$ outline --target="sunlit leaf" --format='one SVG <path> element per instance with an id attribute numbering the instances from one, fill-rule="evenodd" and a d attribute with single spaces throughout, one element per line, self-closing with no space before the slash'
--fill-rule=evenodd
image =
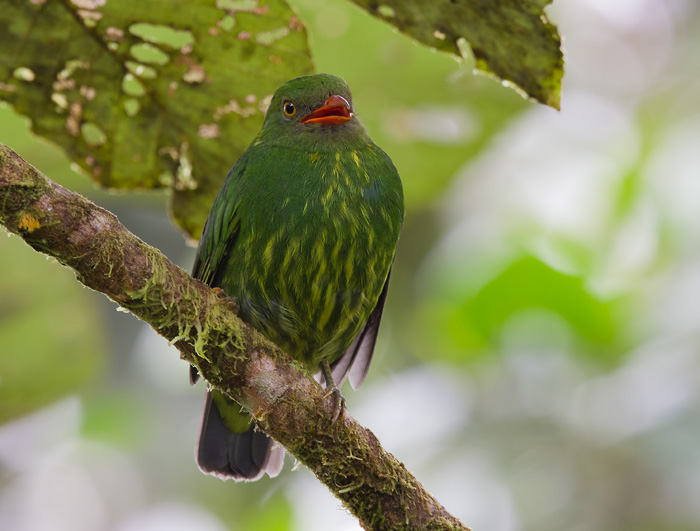
<path id="1" fill-rule="evenodd" d="M 535 257 L 525 256 L 514 260 L 500 271 L 494 271 L 483 283 L 473 284 L 463 268 L 441 270 L 441 279 L 435 279 L 434 286 L 440 293 L 428 300 L 416 313 L 416 319 L 432 332 L 430 347 L 424 344 L 421 349 L 425 355 L 461 363 L 498 352 L 506 335 L 513 341 L 513 324 L 517 334 L 523 333 L 523 323 L 529 326 L 527 333 L 528 339 L 521 337 L 517 341 L 529 341 L 534 338 L 535 343 L 557 343 L 558 339 L 549 337 L 554 331 L 564 329 L 576 346 L 573 350 L 578 354 L 605 363 L 615 363 L 625 354 L 621 346 L 621 323 L 616 312 L 619 301 L 601 299 L 592 293 L 584 278 L 559 272 Z M 416 344 L 421 341 L 417 334 Z"/>
<path id="2" fill-rule="evenodd" d="M 54 0 L 7 0 L 0 12 L 0 98 L 10 102 L 17 111 L 32 118 L 32 130 L 61 145 L 71 159 L 102 185 L 115 188 L 172 188 L 172 216 L 191 236 L 198 237 L 215 194 L 227 172 L 258 130 L 268 98 L 283 81 L 312 71 L 305 29 L 284 0 L 158 2 L 85 0 L 66 2 Z"/>
<path id="3" fill-rule="evenodd" d="M 453 54 L 461 58 L 469 54 L 462 41 L 466 41 L 474 57 L 477 69 L 484 73 L 491 74 L 516 86 L 530 97 L 555 108 L 559 108 L 561 78 L 563 74 L 563 58 L 560 38 L 555 27 L 548 20 L 542 9 L 552 0 L 504 0 L 496 2 L 489 0 L 352 0 L 357 4 L 376 16 L 388 22 L 418 41 L 438 50 Z"/>
<path id="4" fill-rule="evenodd" d="M 506 320 L 519 310 L 533 308 L 540 308 L 552 311 L 565 319 L 578 333 L 582 338 L 597 344 L 610 344 L 614 337 L 616 330 L 609 303 L 596 299 L 586 288 L 583 279 L 559 272 L 535 258 L 526 257 L 511 264 L 482 288 L 470 302 L 468 312 L 474 327 L 482 334 L 487 337 L 497 332 Z"/>

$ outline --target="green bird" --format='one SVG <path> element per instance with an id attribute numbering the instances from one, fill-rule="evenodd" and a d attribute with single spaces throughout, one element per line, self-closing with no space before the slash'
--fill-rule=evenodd
<path id="1" fill-rule="evenodd" d="M 364 381 L 371 360 L 386 295 L 389 276 L 404 215 L 403 191 L 399 175 L 390 158 L 372 141 L 354 113 L 351 93 L 344 80 L 326 73 L 296 78 L 282 85 L 274 95 L 259 134 L 229 172 L 213 204 L 200 240 L 192 275 L 238 301 L 239 316 L 304 365 L 313 375 L 321 370 L 327 387 L 339 395 L 337 388 L 347 376 L 355 389 Z M 252 418 L 235 402 L 217 391 L 208 390 L 196 457 L 200 470 L 221 478 L 248 481 L 279 474 L 283 464 L 284 450 L 256 428 Z M 199 377 L 192 371 L 193 382 Z"/>

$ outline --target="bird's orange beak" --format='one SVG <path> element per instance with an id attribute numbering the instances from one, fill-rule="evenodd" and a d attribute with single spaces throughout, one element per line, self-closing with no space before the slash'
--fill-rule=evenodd
<path id="1" fill-rule="evenodd" d="M 337 95 L 332 95 L 326 101 L 324 105 L 315 110 L 301 119 L 299 123 L 341 124 L 350 121 L 354 115 L 347 100 L 341 96 Z"/>

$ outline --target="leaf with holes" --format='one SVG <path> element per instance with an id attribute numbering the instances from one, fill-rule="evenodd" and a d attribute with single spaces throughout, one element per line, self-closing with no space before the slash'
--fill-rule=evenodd
<path id="1" fill-rule="evenodd" d="M 461 43 L 466 41 L 474 57 L 477 70 L 497 77 L 517 87 L 528 96 L 557 109 L 559 108 L 561 80 L 563 73 L 563 58 L 560 38 L 555 27 L 548 20 L 543 10 L 552 0 L 400 0 L 351 0 L 367 11 L 395 26 L 402 32 L 422 43 L 441 51 L 451 53 L 461 58 L 469 54 L 468 48 Z"/>
<path id="2" fill-rule="evenodd" d="M 313 71 L 305 29 L 284 0 L 193 0 L 162 3 L 139 0 L 5 0 L 0 15 L 0 97 L 32 120 L 33 131 L 59 144 L 68 156 L 104 187 L 137 189 L 172 188 L 171 209 L 175 222 L 193 237 L 198 238 L 210 206 L 225 175 L 259 129 L 270 95 L 285 80 Z"/>

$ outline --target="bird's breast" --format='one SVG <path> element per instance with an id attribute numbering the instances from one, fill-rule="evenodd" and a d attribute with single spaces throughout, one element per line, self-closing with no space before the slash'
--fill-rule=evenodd
<path id="1" fill-rule="evenodd" d="M 323 359 L 336 360 L 344 351 L 365 322 L 375 305 L 390 267 L 401 220 L 386 211 L 387 202 L 378 176 L 372 174 L 357 152 L 351 150 L 345 153 L 309 153 L 305 171 L 283 176 L 284 182 L 263 183 L 269 187 L 259 189 L 260 201 L 267 204 L 250 223 L 241 227 L 241 244 L 244 254 L 237 283 L 244 317 L 296 358 L 315 366 Z"/>

